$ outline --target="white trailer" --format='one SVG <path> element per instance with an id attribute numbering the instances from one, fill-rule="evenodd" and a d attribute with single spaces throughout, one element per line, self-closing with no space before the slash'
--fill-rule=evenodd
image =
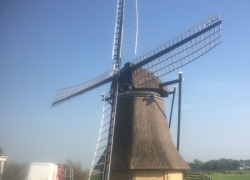
<path id="1" fill-rule="evenodd" d="M 40 163 L 36 162 L 31 164 L 29 171 L 27 175 L 26 180 L 64 180 L 66 176 L 66 170 L 64 165 L 57 164 L 51 163 Z M 74 170 L 70 169 L 70 179 L 74 180 L 73 179 L 73 171 Z"/>

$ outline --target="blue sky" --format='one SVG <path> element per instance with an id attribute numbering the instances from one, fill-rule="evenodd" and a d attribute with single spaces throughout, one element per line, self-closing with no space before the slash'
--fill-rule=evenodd
<path id="1" fill-rule="evenodd" d="M 62 1 L 58 2 L 50 1 L 9 1 L 1 0 L 0 6 L 0 145 L 9 156 L 10 160 L 34 162 L 53 162 L 64 163 L 66 159 L 79 160 L 86 169 L 90 167 L 98 135 L 102 108 L 101 93 L 108 91 L 109 85 L 103 86 L 54 108 L 50 107 L 57 89 L 78 85 L 112 69 L 114 63 L 111 59 L 116 7 L 116 1 Z M 250 74 L 250 1 L 246 0 L 233 1 L 197 0 L 184 1 L 162 0 L 153 1 L 147 0 L 138 0 L 139 25 L 138 52 L 136 56 L 131 56 L 122 62 L 130 61 L 214 15 L 219 13 L 222 20 L 222 44 L 192 63 L 161 78 L 165 82 L 178 77 L 178 71 L 182 71 L 185 80 L 183 84 L 182 115 L 180 151 L 185 160 L 190 162 L 197 158 L 203 161 L 222 158 L 241 159 L 250 159 L 250 118 L 250 82 L 249 78 Z M 171 130 L 174 142 L 176 142 L 177 105 L 175 108 Z M 169 117 L 171 97 L 165 100 L 165 107 Z"/>

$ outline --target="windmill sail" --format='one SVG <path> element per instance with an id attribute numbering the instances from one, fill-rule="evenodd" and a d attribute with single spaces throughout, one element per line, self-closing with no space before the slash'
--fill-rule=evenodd
<path id="1" fill-rule="evenodd" d="M 127 55 L 131 54 L 136 53 L 137 43 L 138 24 L 137 15 L 137 0 L 118 0 L 117 3 L 116 21 L 115 28 L 112 57 L 115 61 L 114 71 L 119 72 L 121 64 L 121 58 Z M 101 174 L 103 180 L 108 180 L 109 178 L 111 162 L 113 144 L 114 132 L 116 116 L 117 100 L 118 96 L 118 88 L 119 84 L 117 78 L 113 78 L 111 89 L 112 92 L 110 92 L 109 97 L 104 96 L 104 101 L 107 101 L 110 105 L 110 114 L 107 116 L 105 116 L 105 119 L 109 117 L 110 121 L 103 124 L 103 120 L 102 123 L 100 133 L 98 140 L 97 146 L 94 157 L 91 170 L 89 176 L 89 180 L 96 174 Z M 99 143 L 105 143 L 106 140 L 106 145 L 99 147 Z M 107 137 L 101 138 L 100 137 L 103 133 L 107 135 Z M 94 172 L 94 170 L 99 170 L 99 172 Z M 107 129 L 103 131 L 103 128 L 107 128 Z M 97 157 L 96 154 L 100 154 Z"/>
<path id="2" fill-rule="evenodd" d="M 140 78 L 140 85 L 144 84 L 152 80 L 156 77 L 159 77 L 171 72 L 195 60 L 214 48 L 221 43 L 221 24 L 222 22 L 219 15 L 216 15 L 182 34 L 176 37 L 155 49 L 136 59 L 133 62 L 134 65 L 131 67 L 135 74 L 139 74 Z M 52 106 L 53 107 L 71 99 L 86 92 L 112 81 L 114 78 L 114 70 L 110 70 L 94 79 L 80 85 L 68 88 L 62 89 L 58 89 Z M 118 0 L 119 3 L 122 0 Z"/>
<path id="3" fill-rule="evenodd" d="M 113 77 L 113 70 L 111 70 L 101 75 L 96 78 L 82 84 L 75 86 L 63 89 L 61 89 L 57 90 L 56 95 L 52 104 L 52 107 L 56 106 L 69 100 L 75 97 L 93 89 L 112 81 Z"/>
<path id="4" fill-rule="evenodd" d="M 140 85 L 144 84 L 158 77 L 162 76 L 175 70 L 195 60 L 214 48 L 221 43 L 221 20 L 219 15 L 216 15 L 182 34 L 170 40 L 166 43 L 138 58 L 133 61 L 134 66 L 132 67 L 135 71 L 133 72 L 140 75 Z M 143 67 L 139 69 L 139 67 Z"/>
<path id="5" fill-rule="evenodd" d="M 120 70 L 121 58 L 123 56 L 129 55 L 135 53 L 136 53 L 137 46 L 138 24 L 137 0 L 117 0 L 117 5 L 116 20 L 114 38 L 113 46 L 112 59 L 115 59 L 118 66 L 114 66 L 114 70 L 109 71 L 101 75 L 94 79 L 80 85 L 68 88 L 62 89 L 57 90 L 56 95 L 52 104 L 52 107 L 56 106 L 86 92 L 112 81 L 113 80 L 113 76 L 116 72 Z"/>
<path id="6" fill-rule="evenodd" d="M 115 25 L 114 38 L 113 44 L 112 59 L 116 60 L 117 59 L 133 54 L 136 54 L 137 49 L 138 29 L 138 15 L 137 4 L 137 0 L 118 0 L 117 3 L 116 21 Z"/>

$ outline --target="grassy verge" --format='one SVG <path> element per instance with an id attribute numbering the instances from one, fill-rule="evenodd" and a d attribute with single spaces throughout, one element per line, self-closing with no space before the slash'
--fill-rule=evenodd
<path id="1" fill-rule="evenodd" d="M 213 180 L 250 180 L 250 174 L 241 174 L 243 175 L 235 174 L 219 174 L 215 175 L 209 175 L 209 179 L 210 178 Z"/>
<path id="2" fill-rule="evenodd" d="M 200 173 L 205 175 L 213 180 L 250 180 L 250 171 L 192 171 L 189 173 Z"/>

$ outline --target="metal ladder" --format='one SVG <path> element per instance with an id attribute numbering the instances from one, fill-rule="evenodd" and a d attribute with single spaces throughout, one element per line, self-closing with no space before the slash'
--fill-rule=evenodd
<path id="1" fill-rule="evenodd" d="M 66 168 L 64 172 L 64 180 L 73 180 L 73 169 L 69 168 Z"/>
<path id="2" fill-rule="evenodd" d="M 102 177 L 102 180 L 108 180 L 109 178 L 112 152 L 113 142 L 114 132 L 115 122 L 116 112 L 117 100 L 118 92 L 117 90 L 118 84 L 117 84 L 114 91 L 107 93 L 103 93 L 102 95 L 104 103 L 103 105 L 103 109 L 101 125 L 97 143 L 91 168 L 88 180 L 90 180 L 96 178 L 96 176 Z"/>

